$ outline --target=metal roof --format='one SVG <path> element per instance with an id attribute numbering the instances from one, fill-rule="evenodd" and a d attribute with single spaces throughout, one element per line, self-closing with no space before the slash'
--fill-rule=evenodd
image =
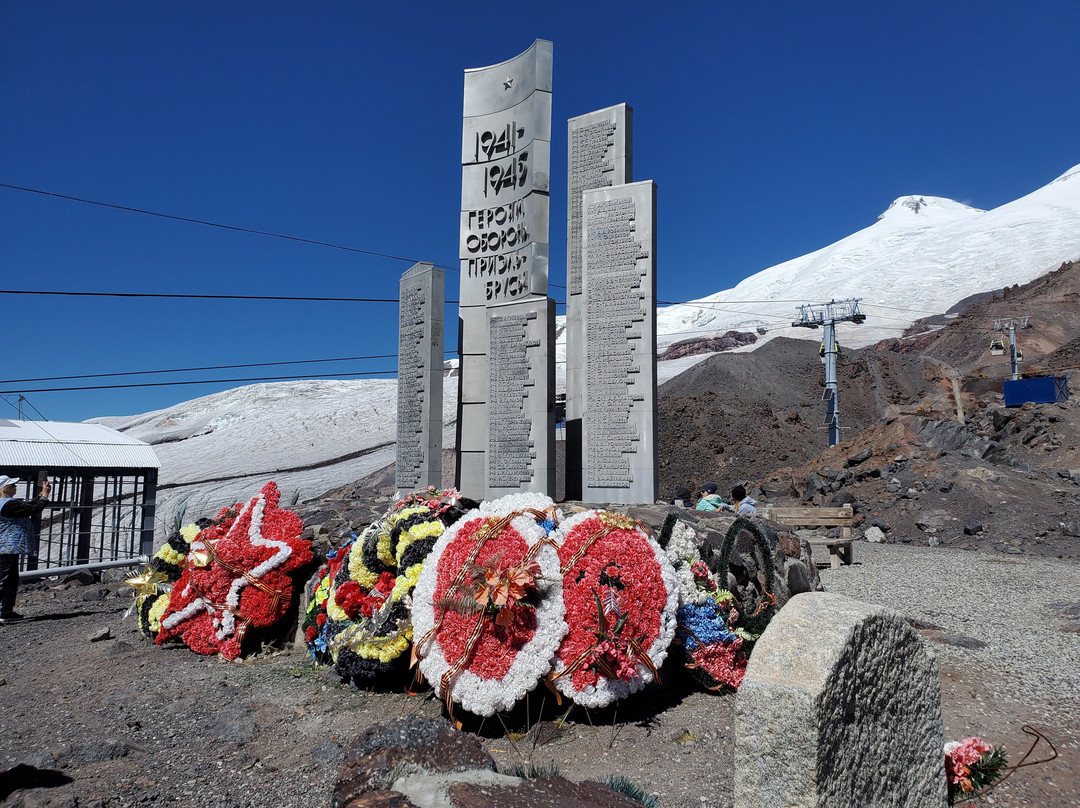
<path id="1" fill-rule="evenodd" d="M 160 468 L 160 462 L 149 444 L 126 436 L 115 430 L 99 424 L 44 421 L 20 421 L 0 419 L 0 471 L 7 467 L 61 468 L 65 467 L 88 468 L 128 468 L 135 469 Z"/>

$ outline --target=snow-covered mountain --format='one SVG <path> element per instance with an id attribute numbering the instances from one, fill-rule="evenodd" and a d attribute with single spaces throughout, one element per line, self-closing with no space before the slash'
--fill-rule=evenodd
<path id="1" fill-rule="evenodd" d="M 658 342 L 663 347 L 690 336 L 709 336 L 730 330 L 751 331 L 762 326 L 769 334 L 819 339 L 821 334 L 789 325 L 798 318 L 796 302 L 817 303 L 860 297 L 865 324 L 841 326 L 841 342 L 856 348 L 898 334 L 916 318 L 945 311 L 958 301 L 974 293 L 1025 283 L 1080 255 L 1080 165 L 1049 184 L 1017 200 L 986 212 L 950 200 L 923 196 L 907 196 L 896 200 L 872 225 L 826 247 L 759 272 L 733 287 L 688 304 L 674 305 L 657 311 Z"/>
<path id="2" fill-rule="evenodd" d="M 769 338 L 780 334 L 820 339 L 819 333 L 790 327 L 797 314 L 795 301 L 811 303 L 857 297 L 867 318 L 865 324 L 843 326 L 840 341 L 855 348 L 895 334 L 921 316 L 942 312 L 968 295 L 1029 281 L 1080 255 L 1080 169 L 1079 165 L 1045 187 L 991 211 L 981 211 L 947 199 L 921 196 L 900 197 L 870 226 L 820 250 L 761 271 L 734 287 L 690 304 L 673 305 L 658 312 L 658 340 L 662 347 L 685 338 L 764 327 Z M 252 385 L 208 396 L 143 415 L 92 419 L 154 445 L 160 460 L 159 541 L 181 504 L 186 501 L 188 518 L 214 514 L 220 507 L 250 498 L 267 479 L 276 479 L 287 501 L 296 490 L 306 499 L 382 468 L 395 460 L 396 382 L 388 380 L 312 381 Z M 453 446 L 456 384 L 448 380 L 444 405 L 444 446 Z M 703 359 L 696 356 L 659 364 L 661 382 Z"/>
<path id="3" fill-rule="evenodd" d="M 184 502 L 188 519 L 214 515 L 221 507 L 251 498 L 267 480 L 275 479 L 287 503 L 298 490 L 300 498 L 310 498 L 342 484 L 354 481 L 395 462 L 397 387 L 396 380 L 315 380 L 258 384 L 225 391 L 136 416 L 91 419 L 152 445 L 161 463 L 157 508 L 159 541 Z M 450 395 L 444 397 L 445 445 L 453 446 L 456 385 L 448 385 Z"/>

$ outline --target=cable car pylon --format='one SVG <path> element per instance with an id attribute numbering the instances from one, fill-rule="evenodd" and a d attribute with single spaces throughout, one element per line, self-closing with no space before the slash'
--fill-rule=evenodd
<path id="1" fill-rule="evenodd" d="M 837 369 L 838 344 L 836 338 L 836 323 L 843 322 L 863 323 L 867 317 L 859 311 L 859 298 L 854 298 L 820 304 L 804 304 L 799 306 L 800 320 L 793 322 L 792 327 L 816 328 L 821 326 L 824 330 L 821 352 L 825 367 L 825 389 L 822 397 L 826 404 L 825 424 L 828 430 L 828 444 L 831 448 L 839 442 L 839 421 Z"/>

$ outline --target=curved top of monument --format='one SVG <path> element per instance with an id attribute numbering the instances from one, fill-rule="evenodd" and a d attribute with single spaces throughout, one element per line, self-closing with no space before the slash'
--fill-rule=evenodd
<path id="1" fill-rule="evenodd" d="M 550 40 L 537 39 L 528 49 L 516 56 L 498 64 L 465 70 L 463 116 L 468 117 L 488 114 L 511 108 L 526 99 L 536 90 L 551 92 L 552 84 L 552 64 L 553 46 Z"/>

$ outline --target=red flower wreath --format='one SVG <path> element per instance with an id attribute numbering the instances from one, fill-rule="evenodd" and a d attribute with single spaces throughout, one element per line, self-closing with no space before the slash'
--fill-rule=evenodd
<path id="1" fill-rule="evenodd" d="M 656 676 L 674 634 L 677 593 L 674 571 L 659 546 L 627 516 L 603 511 L 588 511 L 565 521 L 559 554 L 563 576 L 563 596 L 569 630 L 557 653 L 555 685 L 562 693 L 586 706 L 602 707 L 639 689 Z"/>
<path id="2" fill-rule="evenodd" d="M 302 525 L 298 515 L 277 507 L 281 493 L 272 481 L 246 505 L 222 509 L 213 525 L 204 529 L 192 543 L 185 570 L 172 590 L 156 641 L 160 644 L 178 638 L 199 654 L 219 653 L 228 660 L 241 655 L 244 636 L 249 627 L 268 628 L 285 615 L 292 601 L 293 585 L 291 574 L 312 560 L 311 543 L 300 539 Z"/>
<path id="3" fill-rule="evenodd" d="M 537 518 L 545 519 L 541 509 L 553 505 L 546 497 L 519 495 L 513 495 L 470 512 L 438 539 L 421 573 L 413 597 L 414 652 L 423 676 L 436 687 L 449 706 L 452 701 L 481 716 L 511 707 L 550 670 L 552 656 L 566 630 L 558 584 L 558 558 Z"/>

